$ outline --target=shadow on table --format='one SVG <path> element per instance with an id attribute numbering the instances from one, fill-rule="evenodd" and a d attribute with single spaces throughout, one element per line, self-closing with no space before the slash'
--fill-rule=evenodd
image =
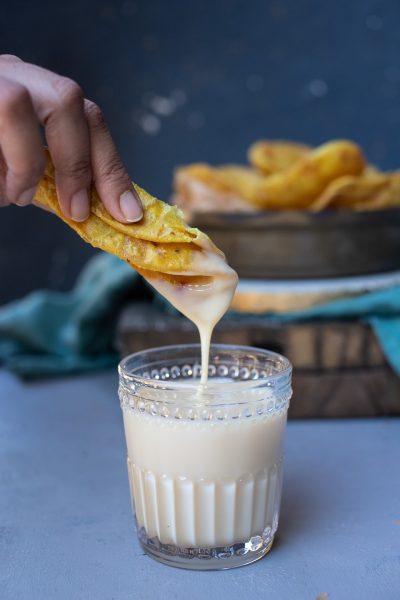
<path id="1" fill-rule="evenodd" d="M 303 537 L 306 531 L 307 535 L 316 530 L 320 530 L 322 523 L 326 523 L 332 510 L 332 497 L 327 495 L 321 486 L 315 486 L 315 477 L 309 470 L 305 473 L 288 474 L 284 480 L 283 493 L 280 516 L 278 533 L 274 545 L 276 547 L 285 544 L 286 540 L 292 541 L 299 535 Z"/>

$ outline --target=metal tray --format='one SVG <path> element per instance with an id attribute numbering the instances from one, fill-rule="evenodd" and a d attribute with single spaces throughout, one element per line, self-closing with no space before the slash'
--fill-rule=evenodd
<path id="1" fill-rule="evenodd" d="M 196 213 L 190 223 L 206 232 L 225 253 L 230 264 L 242 278 L 263 279 L 303 279 L 344 277 L 393 271 L 400 269 L 400 208 L 369 212 L 348 212 L 326 211 L 318 213 L 287 211 L 260 213 Z"/>

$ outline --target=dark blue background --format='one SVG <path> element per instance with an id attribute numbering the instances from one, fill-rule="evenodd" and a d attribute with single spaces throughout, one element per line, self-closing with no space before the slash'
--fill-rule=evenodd
<path id="1" fill-rule="evenodd" d="M 346 137 L 354 139 L 363 146 L 370 160 L 385 168 L 400 167 L 400 5 L 399 1 L 339 0 L 332 2 L 314 0 L 252 1 L 234 0 L 104 1 L 32 2 L 1 2 L 0 52 L 10 52 L 76 79 L 89 97 L 101 105 L 132 178 L 155 194 L 165 198 L 170 194 L 172 171 L 175 165 L 198 160 L 213 162 L 244 162 L 248 144 L 260 137 L 292 138 L 316 144 L 331 138 Z M 67 289 L 92 250 L 53 217 L 33 208 L 7 208 L 0 211 L 0 302 L 20 295 L 37 286 Z"/>

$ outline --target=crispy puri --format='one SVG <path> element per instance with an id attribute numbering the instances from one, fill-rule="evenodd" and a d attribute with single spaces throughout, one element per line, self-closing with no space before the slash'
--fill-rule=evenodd
<path id="1" fill-rule="evenodd" d="M 211 262 L 203 259 L 210 252 L 223 256 L 206 234 L 195 228 L 189 227 L 184 221 L 180 209 L 169 205 L 153 197 L 135 184 L 133 185 L 142 202 L 144 215 L 142 220 L 138 223 L 126 225 L 118 222 L 109 214 L 93 188 L 91 192 L 91 215 L 83 222 L 76 222 L 69 219 L 61 212 L 57 198 L 53 164 L 48 160 L 44 176 L 37 187 L 34 202 L 52 211 L 72 228 L 86 241 L 94 246 L 111 253 L 126 261 L 139 272 L 150 272 L 154 275 L 187 276 L 211 276 L 218 272 L 220 261 Z"/>
<path id="2" fill-rule="evenodd" d="M 307 154 L 313 149 L 310 146 L 296 142 L 280 140 L 273 141 L 269 140 L 261 140 L 252 144 L 248 151 L 248 157 L 249 163 L 261 173 L 265 175 L 270 175 L 285 170 Z"/>
<path id="3" fill-rule="evenodd" d="M 191 213 L 210 212 L 253 212 L 257 210 L 246 199 L 246 191 L 251 183 L 259 182 L 261 177 L 257 172 L 247 167 L 231 165 L 214 168 L 204 163 L 198 163 L 187 166 L 176 168 L 174 176 L 174 187 L 175 191 L 173 201 L 184 210 L 184 215 L 190 218 Z"/>
<path id="4" fill-rule="evenodd" d="M 259 185 L 251 200 L 255 204 L 262 209 L 306 209 L 318 198 L 330 182 L 345 175 L 359 175 L 365 167 L 365 160 L 360 148 L 352 142 L 339 140 L 324 144 L 297 161 L 293 166 L 286 170 L 266 178 Z"/>
<path id="5" fill-rule="evenodd" d="M 247 203 L 249 210 L 306 209 L 313 205 L 331 182 L 341 177 L 358 175 L 365 169 L 365 159 L 359 147 L 350 141 L 339 140 L 324 144 L 312 151 L 303 152 L 302 156 L 287 168 L 268 176 L 261 173 L 253 168 L 234 165 L 227 165 L 216 167 L 201 163 L 179 168 L 175 176 L 175 191 L 181 206 L 192 208 L 200 204 L 195 198 L 205 197 L 204 188 L 208 188 L 211 192 L 209 195 L 207 205 L 211 211 L 223 209 L 223 200 L 227 202 L 226 210 L 231 210 L 236 204 L 243 212 L 243 203 Z M 201 196 L 195 182 L 202 186 Z M 216 199 L 214 208 L 212 199 Z"/>
<path id="6" fill-rule="evenodd" d="M 364 171 L 360 176 L 348 176 L 339 178 L 331 183 L 310 208 L 315 212 L 326 209 L 375 210 L 392 207 L 400 204 L 400 172 L 386 173 L 380 173 L 371 169 Z"/>

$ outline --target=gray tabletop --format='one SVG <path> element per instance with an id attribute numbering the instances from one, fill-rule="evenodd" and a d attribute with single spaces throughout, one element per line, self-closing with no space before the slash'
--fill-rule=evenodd
<path id="1" fill-rule="evenodd" d="M 0 595 L 3 600 L 67 600 L 198 599 L 246 598 L 255 597 L 277 600 L 314 600 L 319 597 L 331 600 L 372 599 L 398 600 L 400 596 L 400 419 L 290 422 L 287 430 L 285 480 L 279 535 L 269 555 L 257 563 L 232 571 L 200 573 L 175 569 L 155 562 L 145 555 L 136 541 L 129 499 L 122 423 L 116 391 L 116 375 L 110 373 L 41 383 L 25 384 L 5 372 L 0 372 Z"/>

